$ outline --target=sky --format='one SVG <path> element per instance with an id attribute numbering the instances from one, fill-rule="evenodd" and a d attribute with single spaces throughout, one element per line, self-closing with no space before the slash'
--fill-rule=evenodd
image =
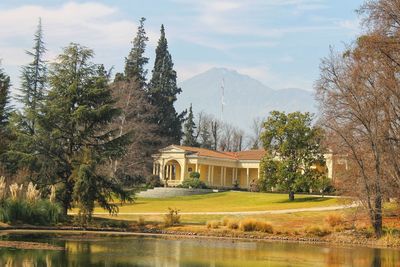
<path id="1" fill-rule="evenodd" d="M 171 54 L 178 74 L 178 81 L 182 81 L 213 67 L 223 67 L 235 70 L 259 80 L 269 87 L 276 89 L 287 88 L 300 88 L 312 91 L 314 82 L 318 78 L 320 59 L 329 54 L 329 45 L 341 50 L 347 44 L 351 43 L 360 32 L 360 19 L 355 10 L 362 4 L 361 0 L 165 0 L 143 1 L 130 0 L 78 1 L 40 0 L 1 0 L 0 5 L 0 57 L 3 69 L 11 76 L 14 94 L 18 87 L 21 65 L 27 64 L 31 59 L 24 53 L 33 46 L 33 36 L 37 26 L 38 17 L 41 17 L 44 31 L 44 39 L 47 49 L 46 59 L 51 62 L 72 41 L 93 49 L 96 54 L 94 61 L 113 69 L 114 73 L 123 70 L 124 59 L 129 52 L 132 40 L 136 33 L 138 21 L 142 17 L 146 18 L 145 26 L 149 39 L 146 53 L 150 60 L 148 67 L 150 73 L 153 66 L 155 46 L 159 37 L 160 24 L 164 24 Z"/>

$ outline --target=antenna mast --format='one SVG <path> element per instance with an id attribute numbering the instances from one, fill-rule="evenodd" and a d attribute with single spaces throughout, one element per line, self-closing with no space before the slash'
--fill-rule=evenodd
<path id="1" fill-rule="evenodd" d="M 221 121 L 223 121 L 224 105 L 225 105 L 224 98 L 224 78 L 222 78 L 221 89 Z"/>

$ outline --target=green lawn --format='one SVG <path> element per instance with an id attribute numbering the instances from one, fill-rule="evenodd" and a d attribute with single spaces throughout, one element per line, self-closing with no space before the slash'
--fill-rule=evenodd
<path id="1" fill-rule="evenodd" d="M 139 198 L 133 203 L 130 203 L 120 206 L 120 212 L 124 213 L 146 212 L 166 212 L 169 207 L 178 209 L 182 212 L 216 212 L 239 211 L 256 211 L 271 210 L 286 209 L 305 208 L 329 206 L 340 204 L 338 199 L 330 198 L 312 197 L 305 195 L 296 195 L 296 199 L 292 202 L 288 201 L 287 194 L 256 193 L 244 192 L 223 192 L 221 193 L 216 193 L 203 195 L 187 196 L 161 199 Z M 100 208 L 96 208 L 94 212 L 105 212 Z"/>

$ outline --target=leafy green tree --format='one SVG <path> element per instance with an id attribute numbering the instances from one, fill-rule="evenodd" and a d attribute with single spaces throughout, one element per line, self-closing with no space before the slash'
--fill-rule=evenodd
<path id="1" fill-rule="evenodd" d="M 44 104 L 40 111 L 39 125 L 35 139 L 36 149 L 35 154 L 31 156 L 39 163 L 35 177 L 40 185 L 56 184 L 58 186 L 57 197 L 63 206 L 65 214 L 72 205 L 74 197 L 79 194 L 79 198 L 75 198 L 83 211 L 91 211 L 90 205 L 95 201 L 111 212 L 116 211 L 116 206 L 110 204 L 111 197 L 109 192 L 114 192 L 123 199 L 127 197 L 112 178 L 109 178 L 106 172 L 101 170 L 102 166 L 109 161 L 122 156 L 129 141 L 129 135 L 118 136 L 117 129 L 109 129 L 108 125 L 114 118 L 120 114 L 120 110 L 114 107 L 114 101 L 108 86 L 109 78 L 103 66 L 92 63 L 93 51 L 72 42 L 58 58 L 52 66 L 49 77 L 50 88 Z M 91 160 L 84 160 L 86 152 Z"/>
<path id="2" fill-rule="evenodd" d="M 133 41 L 133 46 L 128 56 L 125 60 L 125 77 L 128 79 L 134 79 L 139 85 L 143 90 L 146 86 L 146 81 L 147 71 L 144 66 L 149 62 L 149 58 L 145 57 L 144 55 L 146 47 L 146 43 L 148 40 L 144 27 L 144 23 L 146 19 L 143 16 L 140 20 L 138 28 L 137 33 Z"/>
<path id="3" fill-rule="evenodd" d="M 199 145 L 196 139 L 195 133 L 196 125 L 194 121 L 194 117 L 192 108 L 192 104 L 191 103 L 189 110 L 188 116 L 184 125 L 184 136 L 183 145 L 188 146 L 192 146 L 194 147 L 199 146 Z"/>
<path id="4" fill-rule="evenodd" d="M 296 112 L 287 114 L 283 112 L 272 111 L 264 124 L 264 130 L 261 136 L 264 148 L 267 152 L 261 163 L 261 176 L 260 184 L 262 189 L 267 190 L 272 188 L 289 193 L 289 200 L 294 200 L 294 192 L 301 190 L 311 189 L 324 174 L 315 167 L 320 166 L 324 166 L 325 162 L 321 147 L 322 132 L 319 128 L 312 126 L 312 116 L 308 113 L 304 113 Z"/>
<path id="5" fill-rule="evenodd" d="M 22 114 L 19 114 L 19 125 L 24 134 L 30 135 L 34 135 L 36 128 L 36 122 L 38 115 L 39 108 L 43 101 L 45 92 L 47 69 L 46 63 L 43 58 L 46 51 L 43 40 L 43 34 L 41 20 L 39 19 L 37 30 L 34 36 L 34 46 L 32 51 L 26 51 L 27 55 L 31 57 L 32 61 L 27 65 L 22 67 L 21 82 L 21 93 L 18 98 L 23 106 L 22 110 Z"/>
<path id="6" fill-rule="evenodd" d="M 174 103 L 177 99 L 177 95 L 181 93 L 181 89 L 177 86 L 177 76 L 176 72 L 173 68 L 173 64 L 171 56 L 168 50 L 168 44 L 166 39 L 164 26 L 162 24 L 161 29 L 161 35 L 156 50 L 156 56 L 153 70 L 148 92 L 150 101 L 152 105 L 156 106 L 158 110 L 153 120 L 159 127 L 159 136 L 164 138 L 165 142 L 179 144 L 182 137 L 182 124 L 186 111 L 179 114 L 175 111 Z"/>

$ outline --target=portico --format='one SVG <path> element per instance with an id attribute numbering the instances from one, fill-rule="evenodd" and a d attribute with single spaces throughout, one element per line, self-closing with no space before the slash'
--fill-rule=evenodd
<path id="1" fill-rule="evenodd" d="M 211 187 L 226 187 L 230 188 L 236 186 L 240 188 L 249 188 L 251 181 L 259 179 L 260 175 L 259 166 L 260 161 L 265 154 L 265 150 L 255 150 L 236 152 L 220 152 L 201 148 L 172 145 L 160 150 L 159 154 L 153 155 L 154 161 L 153 170 L 153 174 L 159 176 L 163 182 L 167 181 L 168 186 L 175 186 L 180 184 L 186 178 L 188 178 L 191 172 L 199 172 L 201 180 Z"/>

